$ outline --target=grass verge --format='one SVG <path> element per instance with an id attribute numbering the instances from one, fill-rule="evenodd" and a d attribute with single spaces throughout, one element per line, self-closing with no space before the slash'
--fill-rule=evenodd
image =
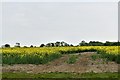
<path id="1" fill-rule="evenodd" d="M 55 73 L 43 73 L 39 74 L 25 73 L 3 73 L 2 76 L 3 80 L 5 78 L 10 78 L 8 79 L 15 78 L 118 78 L 119 75 L 120 77 L 120 74 L 116 73 L 81 73 L 83 74 L 77 73 L 62 73 L 64 72 L 58 73 L 59 72 Z"/>

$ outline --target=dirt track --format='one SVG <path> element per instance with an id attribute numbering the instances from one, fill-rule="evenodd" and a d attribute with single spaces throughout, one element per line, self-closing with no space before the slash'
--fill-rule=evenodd
<path id="1" fill-rule="evenodd" d="M 16 64 L 11 66 L 9 65 L 5 65 L 2 67 L 2 71 L 5 72 L 20 72 L 35 73 L 51 72 L 74 72 L 78 73 L 93 72 L 97 73 L 104 72 L 118 72 L 118 64 L 117 64 L 114 62 L 107 62 L 107 63 L 102 59 L 98 59 L 94 61 L 90 56 L 97 53 L 93 52 L 85 52 L 83 53 L 77 53 L 74 55 L 78 55 L 78 60 L 73 64 L 69 64 L 66 62 L 69 58 L 69 55 L 68 54 L 64 55 L 60 58 L 46 64 L 42 65 L 25 64 Z"/>

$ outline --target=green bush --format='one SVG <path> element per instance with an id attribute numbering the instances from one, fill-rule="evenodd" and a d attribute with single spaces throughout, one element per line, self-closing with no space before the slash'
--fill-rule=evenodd
<path id="1" fill-rule="evenodd" d="M 108 54 L 107 52 L 103 51 L 97 51 L 98 54 L 100 54 L 101 58 L 105 58 L 109 61 L 114 61 L 119 64 L 120 64 L 120 54 L 117 55 L 113 54 Z"/>
<path id="2" fill-rule="evenodd" d="M 76 55 L 70 55 L 68 61 L 67 62 L 68 64 L 72 64 L 76 62 L 78 58 L 78 56 Z"/>

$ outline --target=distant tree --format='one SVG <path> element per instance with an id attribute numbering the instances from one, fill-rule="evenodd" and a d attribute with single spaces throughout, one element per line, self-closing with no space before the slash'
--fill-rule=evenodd
<path id="1" fill-rule="evenodd" d="M 97 41 L 91 41 L 87 44 L 90 46 L 103 46 L 104 44 L 104 43 Z"/>
<path id="2" fill-rule="evenodd" d="M 82 42 L 78 44 L 81 46 L 119 46 L 120 44 L 119 40 L 118 42 L 114 42 L 106 41 L 105 43 L 97 41 L 91 41 L 88 43 L 84 41 L 80 41 Z"/>
<path id="3" fill-rule="evenodd" d="M 64 42 L 65 43 L 63 40 L 60 44 L 62 45 L 60 46 L 64 46 Z"/>
<path id="4" fill-rule="evenodd" d="M 20 47 L 20 43 L 16 43 L 15 47 Z"/>
<path id="5" fill-rule="evenodd" d="M 44 47 L 46 45 L 42 44 L 41 43 L 40 47 Z"/>
<path id="6" fill-rule="evenodd" d="M 47 43 L 46 46 L 47 47 L 51 47 L 51 43 Z"/>
<path id="7" fill-rule="evenodd" d="M 89 44 L 83 40 L 84 41 L 80 41 L 82 42 L 78 44 L 81 46 L 87 46 Z"/>
<path id="8" fill-rule="evenodd" d="M 70 46 L 68 43 L 67 46 Z"/>
<path id="9" fill-rule="evenodd" d="M 51 43 L 51 47 L 54 47 L 56 45 L 53 43 Z"/>
<path id="10" fill-rule="evenodd" d="M 56 41 L 58 42 L 55 43 L 56 47 L 60 46 L 61 42 Z"/>
<path id="11" fill-rule="evenodd" d="M 120 46 L 120 42 L 118 40 L 118 46 Z"/>
<path id="12" fill-rule="evenodd" d="M 107 46 L 120 46 L 120 42 L 119 41 L 117 42 L 108 42 L 108 41 L 104 44 Z"/>
<path id="13" fill-rule="evenodd" d="M 71 43 L 70 46 L 73 46 Z"/>
<path id="14" fill-rule="evenodd" d="M 60 46 L 67 46 L 67 43 L 63 41 L 61 43 L 60 41 Z"/>
<path id="15" fill-rule="evenodd" d="M 104 44 L 104 46 L 112 46 L 113 43 L 108 41 L 107 40 Z"/>
<path id="16" fill-rule="evenodd" d="M 118 46 L 118 42 L 112 42 L 111 46 Z"/>
<path id="17" fill-rule="evenodd" d="M 33 45 L 29 46 L 32 47 L 33 47 Z"/>
<path id="18" fill-rule="evenodd" d="M 5 44 L 5 47 L 8 48 L 11 46 L 9 44 Z"/>
<path id="19" fill-rule="evenodd" d="M 65 46 L 69 46 L 69 44 L 65 43 L 64 47 Z"/>

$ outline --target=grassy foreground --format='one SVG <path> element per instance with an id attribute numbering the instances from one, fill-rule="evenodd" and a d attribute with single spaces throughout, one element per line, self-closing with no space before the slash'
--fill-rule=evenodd
<path id="1" fill-rule="evenodd" d="M 76 73 L 64 73 L 60 72 L 62 73 L 43 73 L 39 74 L 25 73 L 3 73 L 2 76 L 3 80 L 5 78 L 10 78 L 8 79 L 13 78 L 116 78 L 120 77 L 120 74 L 116 73 L 82 73 L 84 74 Z"/>

